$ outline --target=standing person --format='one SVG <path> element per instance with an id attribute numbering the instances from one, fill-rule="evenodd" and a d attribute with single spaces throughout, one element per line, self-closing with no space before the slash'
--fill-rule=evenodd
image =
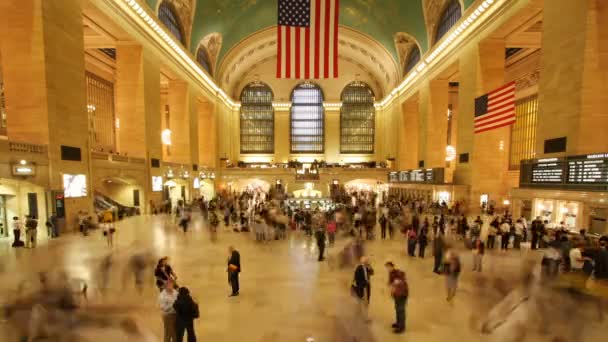
<path id="1" fill-rule="evenodd" d="M 27 248 L 35 248 L 37 245 L 37 231 L 38 221 L 37 221 L 35 216 L 26 216 L 26 224 L 25 222 L 26 230 L 26 241 L 25 243 Z"/>
<path id="2" fill-rule="evenodd" d="M 20 240 L 21 238 L 23 228 L 18 216 L 14 216 L 13 219 L 13 227 L 14 241 L 12 245 L 12 247 L 23 247 L 24 245 L 23 241 Z"/>
<path id="3" fill-rule="evenodd" d="M 194 301 L 190 295 L 190 291 L 185 287 L 179 288 L 177 298 L 174 303 L 173 307 L 176 313 L 176 330 L 177 342 L 182 342 L 185 333 L 187 332 L 187 342 L 196 342 L 196 336 L 193 321 L 200 317 L 198 304 Z"/>
<path id="4" fill-rule="evenodd" d="M 505 252 L 508 248 L 510 236 L 510 229 L 511 229 L 510 225 L 506 219 L 503 219 L 503 220 L 500 226 L 501 242 L 501 249 Z"/>
<path id="5" fill-rule="evenodd" d="M 524 226 L 522 221 L 520 220 L 522 219 L 518 219 L 514 225 L 514 241 L 513 245 L 514 249 L 521 249 L 520 245 L 523 239 L 524 230 Z"/>
<path id="6" fill-rule="evenodd" d="M 176 314 L 175 310 L 173 306 L 177 298 L 178 294 L 174 287 L 173 281 L 169 280 L 171 281 L 166 282 L 164 288 L 160 293 L 158 299 L 158 304 L 160 308 L 161 312 L 164 330 L 164 342 L 176 342 Z"/>
<path id="7" fill-rule="evenodd" d="M 425 250 L 428 244 L 428 222 L 424 222 L 426 223 L 420 228 L 420 231 L 418 235 L 418 255 L 420 258 L 424 258 L 425 252 Z"/>
<path id="8" fill-rule="evenodd" d="M 446 253 L 444 267 L 444 272 L 446 276 L 447 302 L 451 302 L 454 297 L 456 293 L 458 283 L 458 279 L 461 271 L 461 265 L 459 256 L 457 252 L 448 245 Z"/>
<path id="9" fill-rule="evenodd" d="M 531 249 L 537 249 L 539 244 L 539 238 L 540 233 L 543 229 L 542 227 L 543 225 L 539 215 L 537 216 L 535 220 L 532 222 L 531 226 L 532 234 L 531 245 Z"/>
<path id="10" fill-rule="evenodd" d="M 329 241 L 329 245 L 332 246 L 334 245 L 335 241 L 335 236 L 337 228 L 337 225 L 335 220 L 330 220 L 327 224 L 327 229 Z"/>
<path id="11" fill-rule="evenodd" d="M 389 285 L 395 306 L 396 322 L 392 326 L 394 334 L 399 334 L 404 332 L 406 328 L 406 305 L 409 293 L 409 289 L 404 272 L 396 268 L 393 262 L 389 261 L 384 265 L 389 273 Z"/>
<path id="12" fill-rule="evenodd" d="M 416 231 L 414 227 L 410 227 L 410 228 L 407 232 L 407 250 L 408 254 L 411 258 L 415 256 L 415 251 L 417 239 Z"/>
<path id="13" fill-rule="evenodd" d="M 370 302 L 371 294 L 371 276 L 375 273 L 369 262 L 368 258 L 363 255 L 360 259 L 360 263 L 355 270 L 352 288 L 354 293 L 360 300 L 362 304 L 363 310 L 362 310 L 367 319 L 367 310 Z"/>
<path id="14" fill-rule="evenodd" d="M 482 270 L 482 266 L 483 256 L 485 252 L 485 246 L 483 242 L 480 238 L 476 238 L 474 242 L 473 243 L 473 271 L 481 272 Z"/>
<path id="15" fill-rule="evenodd" d="M 385 240 L 386 239 L 387 225 L 388 221 L 384 214 L 382 214 L 379 220 L 380 225 L 381 229 L 381 239 Z"/>
<path id="16" fill-rule="evenodd" d="M 488 249 L 494 249 L 497 234 L 499 225 L 498 220 L 496 217 L 490 224 L 488 229 L 487 246 Z"/>
<path id="17" fill-rule="evenodd" d="M 45 225 L 47 229 L 47 235 L 48 239 L 51 239 L 55 237 L 54 231 L 55 229 L 52 220 L 53 220 L 53 216 L 51 216 L 46 220 Z"/>
<path id="18" fill-rule="evenodd" d="M 165 257 L 160 258 L 158 262 L 154 273 L 156 280 L 156 285 L 161 292 L 165 286 L 167 282 L 171 281 L 174 287 L 177 277 L 169 263 L 169 257 L 165 256 Z"/>
<path id="19" fill-rule="evenodd" d="M 326 241 L 325 230 L 322 228 L 316 229 L 315 236 L 319 252 L 318 261 L 320 262 L 324 260 L 324 253 Z"/>
<path id="20" fill-rule="evenodd" d="M 433 240 L 433 249 L 434 263 L 433 272 L 437 274 L 441 274 L 441 264 L 443 259 L 445 246 L 444 235 L 440 230 Z"/>
<path id="21" fill-rule="evenodd" d="M 237 296 L 239 295 L 239 274 L 241 271 L 240 257 L 240 253 L 231 245 L 228 249 L 229 254 L 227 271 L 228 273 L 228 279 L 231 286 L 232 290 L 230 297 Z"/>

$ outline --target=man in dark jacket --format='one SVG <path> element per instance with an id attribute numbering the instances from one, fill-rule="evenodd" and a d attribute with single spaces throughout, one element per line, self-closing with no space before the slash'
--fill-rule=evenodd
<path id="1" fill-rule="evenodd" d="M 240 255 L 238 251 L 231 245 L 228 250 L 230 255 L 228 261 L 228 265 L 227 269 L 228 275 L 228 279 L 231 286 L 232 290 L 230 297 L 237 296 L 239 295 L 239 273 L 241 272 Z"/>
<path id="2" fill-rule="evenodd" d="M 369 304 L 370 300 L 371 292 L 371 277 L 374 273 L 373 269 L 369 263 L 368 257 L 363 256 L 360 260 L 360 264 L 356 267 L 354 275 L 354 291 L 358 298 L 363 299 Z"/>
<path id="3" fill-rule="evenodd" d="M 394 334 L 399 334 L 405 332 L 405 322 L 406 316 L 405 309 L 409 292 L 408 284 L 407 283 L 404 272 L 396 268 L 394 264 L 390 261 L 389 261 L 384 264 L 389 273 L 389 285 L 393 299 L 394 299 L 396 316 L 396 322 L 392 325 Z"/>
<path id="4" fill-rule="evenodd" d="M 178 342 L 182 342 L 185 334 L 187 331 L 187 342 L 196 342 L 196 337 L 193 323 L 194 319 L 199 318 L 199 310 L 198 305 L 192 298 L 189 291 L 185 286 L 178 289 L 178 295 L 173 305 L 173 307 L 176 313 L 176 334 Z"/>
<path id="5" fill-rule="evenodd" d="M 439 232 L 435 237 L 433 241 L 433 245 L 434 265 L 433 272 L 437 274 L 441 274 L 441 268 L 443 257 L 445 244 L 444 242 L 443 233 Z"/>

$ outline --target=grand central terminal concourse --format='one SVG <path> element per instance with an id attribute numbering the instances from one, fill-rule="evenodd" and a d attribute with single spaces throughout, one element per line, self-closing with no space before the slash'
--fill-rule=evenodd
<path id="1" fill-rule="evenodd" d="M 459 342 L 606 342 L 608 334 L 608 0 L 0 0 L 0 342 Z"/>

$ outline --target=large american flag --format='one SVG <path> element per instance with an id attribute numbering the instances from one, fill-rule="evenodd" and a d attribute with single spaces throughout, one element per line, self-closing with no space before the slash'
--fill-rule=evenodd
<path id="1" fill-rule="evenodd" d="M 277 59 L 277 78 L 307 79 L 332 78 L 338 78 L 338 34 L 339 0 L 278 0 Z"/>
<path id="2" fill-rule="evenodd" d="M 474 133 L 479 133 L 487 131 L 512 124 L 516 121 L 515 104 L 515 82 L 511 82 L 501 87 L 475 99 Z"/>

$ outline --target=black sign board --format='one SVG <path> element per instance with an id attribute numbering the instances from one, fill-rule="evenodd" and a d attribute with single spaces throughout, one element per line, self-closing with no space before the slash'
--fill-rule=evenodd
<path id="1" fill-rule="evenodd" d="M 562 158 L 551 158 L 522 161 L 520 168 L 520 187 L 539 187 L 604 191 L 608 189 L 608 153 L 595 154 L 574 156 Z"/>
<path id="2" fill-rule="evenodd" d="M 444 184 L 444 168 L 435 168 L 433 169 L 422 169 L 410 170 L 394 172 L 389 172 L 388 179 L 389 183 L 415 183 L 438 184 Z"/>

